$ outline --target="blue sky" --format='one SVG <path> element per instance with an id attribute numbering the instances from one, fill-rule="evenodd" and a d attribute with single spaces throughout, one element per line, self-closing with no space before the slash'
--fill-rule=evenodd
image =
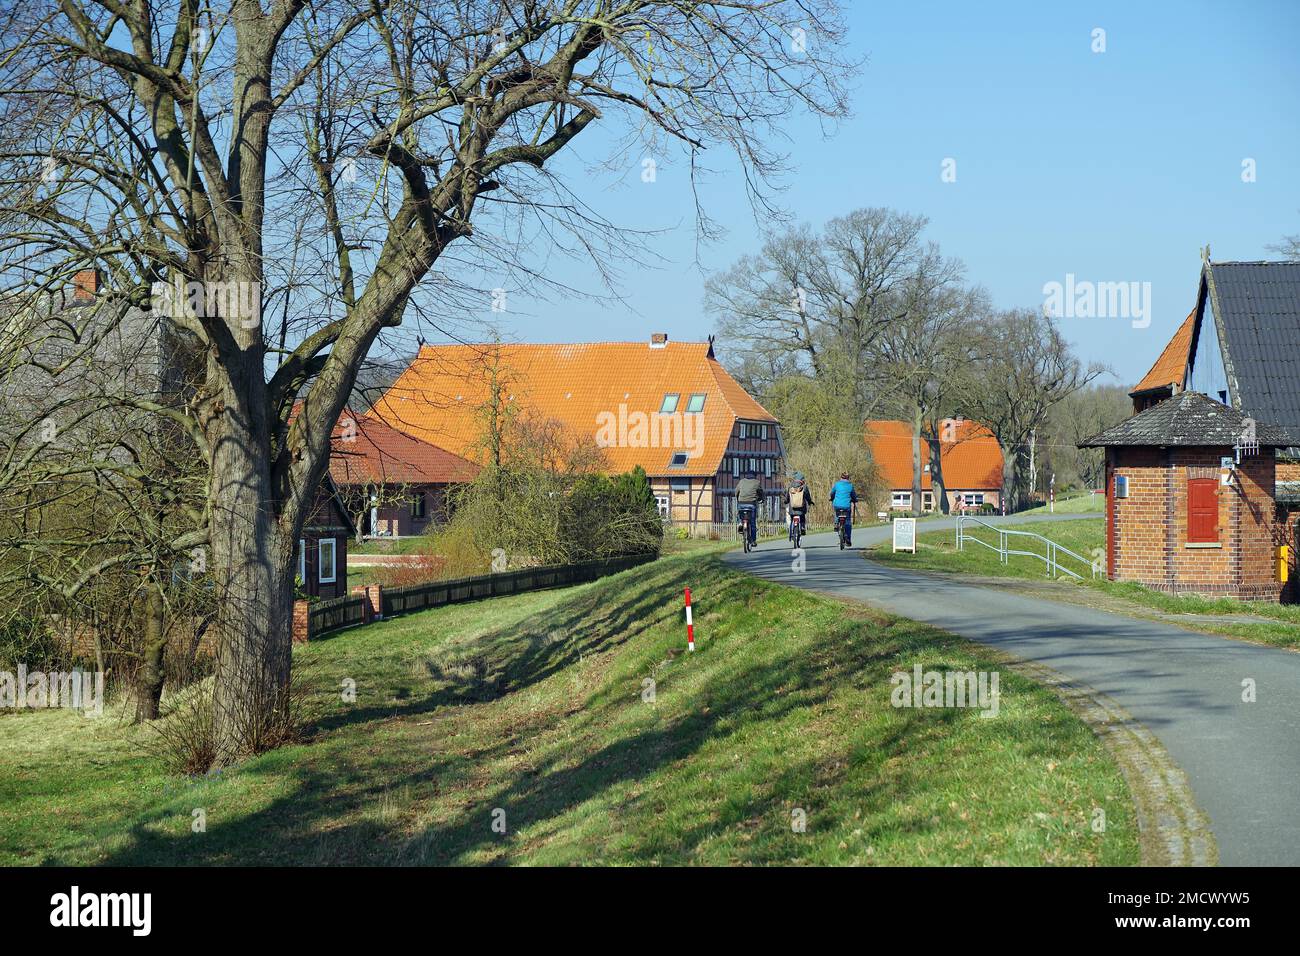
<path id="1" fill-rule="evenodd" d="M 1300 230 L 1300 2 L 1056 3 L 1028 3 L 850 3 L 850 43 L 868 61 L 854 85 L 853 114 L 828 140 L 808 117 L 791 117 L 788 152 L 796 172 L 780 200 L 798 219 L 815 224 L 856 207 L 885 206 L 930 217 L 929 238 L 966 263 L 969 279 L 986 285 L 998 307 L 1041 307 L 1044 284 L 1074 274 L 1079 280 L 1151 282 L 1151 326 L 1136 329 L 1128 319 L 1062 319 L 1064 330 L 1082 357 L 1111 364 L 1123 385 L 1136 383 L 1193 305 L 1202 245 L 1210 243 L 1214 259 L 1268 259 L 1268 245 Z M 650 243 L 661 263 L 624 265 L 618 289 L 627 302 L 614 306 L 579 300 L 512 296 L 508 314 L 490 316 L 506 337 L 536 341 L 635 340 L 663 330 L 675 339 L 702 340 L 716 323 L 702 308 L 703 269 L 719 269 L 758 247 L 764 223 L 756 221 L 726 157 L 713 150 L 704 161 L 720 171 L 702 193 L 709 213 L 728 230 L 724 239 L 697 251 L 687 170 L 680 159 L 660 165 L 655 183 L 641 183 L 639 153 L 616 158 L 627 171 L 594 177 L 586 164 L 608 159 L 608 141 L 594 136 L 556 168 L 562 175 L 586 177 L 591 204 L 621 225 L 667 231 Z M 563 281 L 599 292 L 587 265 L 557 263 Z M 941 163 L 956 159 L 957 182 L 941 182 Z M 1094 54 L 1092 31 L 1106 30 L 1106 52 Z M 1256 163 L 1256 182 L 1242 182 L 1242 160 Z"/>

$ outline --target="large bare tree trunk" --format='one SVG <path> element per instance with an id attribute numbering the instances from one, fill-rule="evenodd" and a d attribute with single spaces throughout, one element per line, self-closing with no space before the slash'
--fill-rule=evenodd
<path id="1" fill-rule="evenodd" d="M 223 324 L 231 340 L 216 343 L 210 352 L 207 377 L 209 398 L 204 424 L 211 452 L 209 493 L 211 565 L 219 592 L 216 624 L 218 641 L 213 722 L 217 763 L 226 764 L 272 745 L 287 716 L 292 645 L 293 547 L 301 520 L 300 511 L 277 499 L 273 478 L 271 438 L 276 430 L 264 375 L 261 324 L 236 314 Z M 228 257 L 239 265 L 211 282 L 231 278 L 260 285 L 260 270 L 249 257 Z"/>
<path id="2" fill-rule="evenodd" d="M 920 447 L 921 443 L 921 410 L 917 408 L 913 417 L 912 457 L 912 509 L 914 516 L 920 516 L 922 512 L 922 459 Z"/>
<path id="3" fill-rule="evenodd" d="M 929 448 L 932 492 L 937 510 L 944 514 L 949 514 L 950 508 L 946 493 L 946 486 L 942 468 L 942 447 L 943 443 L 941 437 L 926 437 Z"/>
<path id="4" fill-rule="evenodd" d="M 214 449 L 213 475 L 212 562 L 220 593 L 216 625 L 218 634 L 214 722 L 218 763 L 227 763 L 268 746 L 286 717 L 290 681 L 292 600 L 292 535 L 283 534 L 275 519 L 267 454 L 259 454 L 246 433 L 230 436 Z"/>
<path id="5" fill-rule="evenodd" d="M 165 678 L 164 666 L 166 643 L 166 633 L 163 596 L 160 588 L 155 582 L 147 586 L 144 607 L 144 635 L 142 651 L 142 665 L 136 688 L 137 698 L 136 720 L 141 722 L 155 720 L 159 717 L 161 699 Z"/>

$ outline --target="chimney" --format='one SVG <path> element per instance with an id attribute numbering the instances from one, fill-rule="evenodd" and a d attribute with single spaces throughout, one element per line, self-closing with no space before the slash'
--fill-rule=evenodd
<path id="1" fill-rule="evenodd" d="M 659 349 L 666 348 L 669 336 L 665 333 L 652 333 L 650 341 L 650 348 L 655 349 Z"/>
<path id="2" fill-rule="evenodd" d="M 73 297 L 74 301 L 83 302 L 93 301 L 100 288 L 100 273 L 96 268 L 79 270 L 73 277 L 74 292 Z"/>

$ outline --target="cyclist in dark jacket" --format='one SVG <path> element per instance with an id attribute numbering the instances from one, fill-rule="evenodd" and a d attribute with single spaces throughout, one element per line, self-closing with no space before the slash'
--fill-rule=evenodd
<path id="1" fill-rule="evenodd" d="M 745 472 L 744 476 L 736 487 L 736 494 L 739 514 L 748 514 L 749 522 L 748 530 L 751 544 L 756 544 L 757 506 L 762 497 L 762 488 L 755 472 L 751 470 Z"/>

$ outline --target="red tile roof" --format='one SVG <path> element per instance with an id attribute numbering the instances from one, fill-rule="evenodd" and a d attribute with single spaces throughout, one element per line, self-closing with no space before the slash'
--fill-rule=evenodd
<path id="1" fill-rule="evenodd" d="M 598 440 L 602 419 L 657 414 L 667 393 L 679 394 L 677 409 L 683 420 L 690 395 L 705 395 L 702 417 L 703 438 L 683 468 L 667 468 L 673 452 L 694 450 L 656 441 L 605 444 L 606 466 L 613 472 L 624 472 L 639 464 L 651 475 L 703 476 L 717 473 L 736 420 L 773 423 L 777 421 L 728 374 L 714 356 L 710 343 L 669 342 L 654 348 L 646 342 L 566 344 L 425 345 L 409 367 L 375 405 L 372 413 L 401 431 L 474 460 L 484 428 L 483 415 L 490 390 L 489 366 L 498 365 L 498 381 L 515 406 L 563 424 L 572 434 Z"/>
<path id="2" fill-rule="evenodd" d="M 1196 309 L 1187 317 L 1144 378 L 1136 385 L 1130 395 L 1172 386 L 1175 392 L 1183 390 L 1185 386 L 1184 378 L 1189 361 L 1196 313 Z"/>
<path id="3" fill-rule="evenodd" d="M 941 461 L 946 488 L 950 490 L 996 490 L 1003 486 L 1003 455 L 997 440 L 985 426 L 969 420 L 956 420 L 952 432 L 953 441 L 941 442 Z M 865 423 L 866 439 L 884 482 L 891 490 L 908 490 L 912 488 L 912 458 L 913 450 L 912 425 L 901 421 L 883 420 L 870 420 Z M 920 451 L 923 469 L 929 461 L 929 450 L 923 440 Z M 931 489 L 931 477 L 928 471 L 922 470 L 922 490 Z"/>
<path id="4" fill-rule="evenodd" d="M 330 476 L 338 486 L 381 484 L 438 484 L 471 481 L 479 471 L 478 466 L 460 456 L 400 432 L 374 416 L 353 414 L 345 409 L 331 436 Z"/>

